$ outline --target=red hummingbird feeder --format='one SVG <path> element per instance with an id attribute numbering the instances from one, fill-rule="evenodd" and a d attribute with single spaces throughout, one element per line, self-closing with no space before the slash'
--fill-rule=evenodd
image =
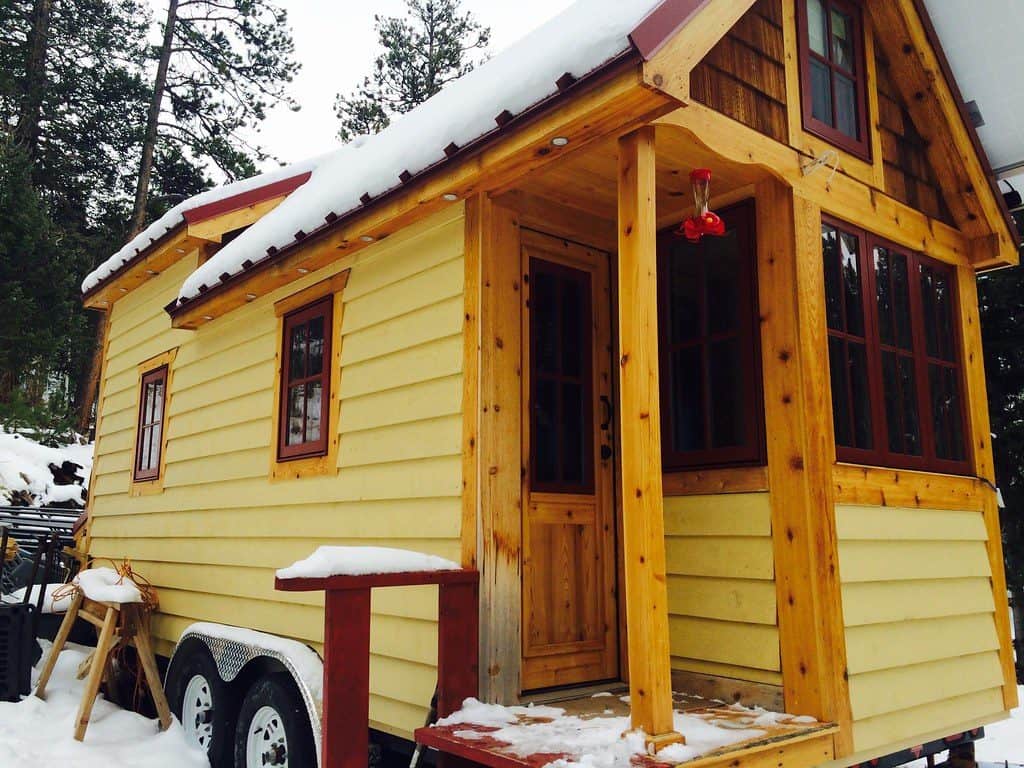
<path id="1" fill-rule="evenodd" d="M 720 216 L 709 210 L 711 171 L 707 169 L 695 169 L 689 174 L 695 203 L 696 214 L 683 222 L 676 234 L 683 236 L 690 242 L 697 243 L 706 235 L 721 236 L 725 234 L 725 225 Z"/>

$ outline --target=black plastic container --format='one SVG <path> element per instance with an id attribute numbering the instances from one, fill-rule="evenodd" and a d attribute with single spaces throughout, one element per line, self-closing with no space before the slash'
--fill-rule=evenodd
<path id="1" fill-rule="evenodd" d="M 31 688 L 31 670 L 33 662 L 33 651 L 37 645 L 33 636 L 33 617 L 35 605 L 20 604 L 0 604 L 0 701 L 18 701 L 20 697 L 29 693 Z"/>

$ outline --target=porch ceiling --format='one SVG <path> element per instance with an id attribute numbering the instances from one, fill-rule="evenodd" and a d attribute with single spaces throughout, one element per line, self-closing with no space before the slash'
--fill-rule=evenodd
<path id="1" fill-rule="evenodd" d="M 693 202 L 688 175 L 693 168 L 708 167 L 713 171 L 712 192 L 712 205 L 720 207 L 753 194 L 752 185 L 766 174 L 763 170 L 726 161 L 700 145 L 681 131 L 670 126 L 658 126 L 656 130 L 657 182 L 657 207 L 659 228 L 673 224 L 692 214 Z M 568 155 L 539 173 L 527 177 L 514 188 L 526 194 L 614 222 L 617 214 L 617 141 L 610 140 Z"/>

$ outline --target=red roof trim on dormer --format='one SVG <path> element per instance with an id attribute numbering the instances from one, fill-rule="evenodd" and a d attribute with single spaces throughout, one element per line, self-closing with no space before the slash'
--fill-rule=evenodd
<path id="1" fill-rule="evenodd" d="M 712 0 L 665 0 L 654 7 L 629 35 L 630 41 L 644 59 L 648 60 L 681 29 L 690 21 L 692 17 Z"/>
<path id="2" fill-rule="evenodd" d="M 304 184 L 312 176 L 310 171 L 224 198 L 184 211 L 182 215 L 187 224 L 194 224 L 208 220 L 232 211 L 239 210 L 266 200 L 288 194 Z"/>

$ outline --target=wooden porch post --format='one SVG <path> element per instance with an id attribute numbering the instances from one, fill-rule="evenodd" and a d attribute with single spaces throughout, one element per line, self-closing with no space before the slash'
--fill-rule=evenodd
<path id="1" fill-rule="evenodd" d="M 683 739 L 674 731 L 670 667 L 661 460 L 658 364 L 654 126 L 646 126 L 619 139 L 618 182 L 618 296 L 620 391 L 620 433 L 622 461 L 622 496 L 624 568 L 632 727 L 648 734 L 648 747 L 656 749 Z"/>

